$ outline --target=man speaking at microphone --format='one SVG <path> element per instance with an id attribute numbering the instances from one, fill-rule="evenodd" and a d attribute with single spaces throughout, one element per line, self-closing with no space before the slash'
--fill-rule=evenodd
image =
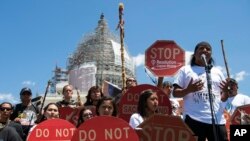
<path id="1" fill-rule="evenodd" d="M 212 57 L 212 49 L 211 45 L 207 42 L 199 42 L 196 46 L 193 54 L 191 60 L 190 64 L 182 67 L 179 71 L 173 85 L 174 87 L 173 96 L 178 97 L 183 97 L 184 104 L 183 105 L 183 115 L 185 122 L 192 130 L 197 137 L 198 135 L 198 141 L 206 141 L 204 140 L 213 141 L 228 141 L 225 125 L 226 121 L 223 115 L 223 111 L 225 107 L 224 101 L 226 101 L 221 94 L 226 89 L 227 83 L 223 74 L 220 70 L 215 67 L 213 67 L 214 61 Z"/>

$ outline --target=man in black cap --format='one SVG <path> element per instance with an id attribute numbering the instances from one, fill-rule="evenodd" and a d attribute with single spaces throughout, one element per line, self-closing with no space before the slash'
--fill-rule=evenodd
<path id="1" fill-rule="evenodd" d="M 11 115 L 10 119 L 15 121 L 16 122 L 20 123 L 23 127 L 24 132 L 27 135 L 30 128 L 34 123 L 34 122 L 37 118 L 37 116 L 39 113 L 39 107 L 38 107 L 31 103 L 32 97 L 32 92 L 30 88 L 26 87 L 25 87 L 21 89 L 20 94 L 21 103 L 17 104 L 16 105 L 14 108 L 12 115 Z"/>

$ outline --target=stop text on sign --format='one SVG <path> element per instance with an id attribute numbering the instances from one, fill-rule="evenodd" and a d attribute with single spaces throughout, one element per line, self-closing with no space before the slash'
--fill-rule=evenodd
<path id="1" fill-rule="evenodd" d="M 159 77 L 170 76 L 172 76 L 184 65 L 185 61 L 185 51 L 173 41 L 171 40 L 158 40 L 150 46 L 145 52 L 145 66 L 155 75 Z"/>
<path id="2" fill-rule="evenodd" d="M 156 59 L 157 58 L 161 60 L 169 59 L 176 59 L 177 57 L 181 52 L 181 50 L 177 48 L 172 49 L 170 48 L 160 47 L 158 48 L 153 48 L 150 50 L 151 52 L 150 58 L 152 59 Z M 159 61 L 161 62 L 163 61 Z M 167 60 L 166 62 L 168 62 Z M 172 62 L 174 62 L 173 60 Z"/>

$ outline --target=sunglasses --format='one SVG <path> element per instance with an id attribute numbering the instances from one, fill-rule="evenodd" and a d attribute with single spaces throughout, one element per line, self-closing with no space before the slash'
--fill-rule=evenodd
<path id="1" fill-rule="evenodd" d="M 129 79 L 128 81 L 136 82 L 136 80 L 133 80 Z"/>
<path id="2" fill-rule="evenodd" d="M 10 108 L 0 107 L 0 111 L 11 111 L 13 109 Z"/>
<path id="3" fill-rule="evenodd" d="M 83 114 L 83 117 L 92 117 L 94 115 L 91 113 L 87 113 Z"/>
<path id="4" fill-rule="evenodd" d="M 26 95 L 30 96 L 32 94 L 30 93 L 25 92 L 20 95 Z"/>

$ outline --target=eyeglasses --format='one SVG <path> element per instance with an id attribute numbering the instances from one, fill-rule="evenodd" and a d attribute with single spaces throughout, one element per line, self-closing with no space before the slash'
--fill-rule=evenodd
<path id="1" fill-rule="evenodd" d="M 92 117 L 94 115 L 91 113 L 85 113 L 84 112 L 83 117 Z"/>
<path id="2" fill-rule="evenodd" d="M 11 111 L 13 109 L 5 107 L 0 107 L 0 111 L 6 111 L 4 110 L 8 111 Z"/>
<path id="3" fill-rule="evenodd" d="M 134 80 L 128 79 L 130 80 L 126 80 L 129 81 L 136 82 L 136 80 Z"/>

